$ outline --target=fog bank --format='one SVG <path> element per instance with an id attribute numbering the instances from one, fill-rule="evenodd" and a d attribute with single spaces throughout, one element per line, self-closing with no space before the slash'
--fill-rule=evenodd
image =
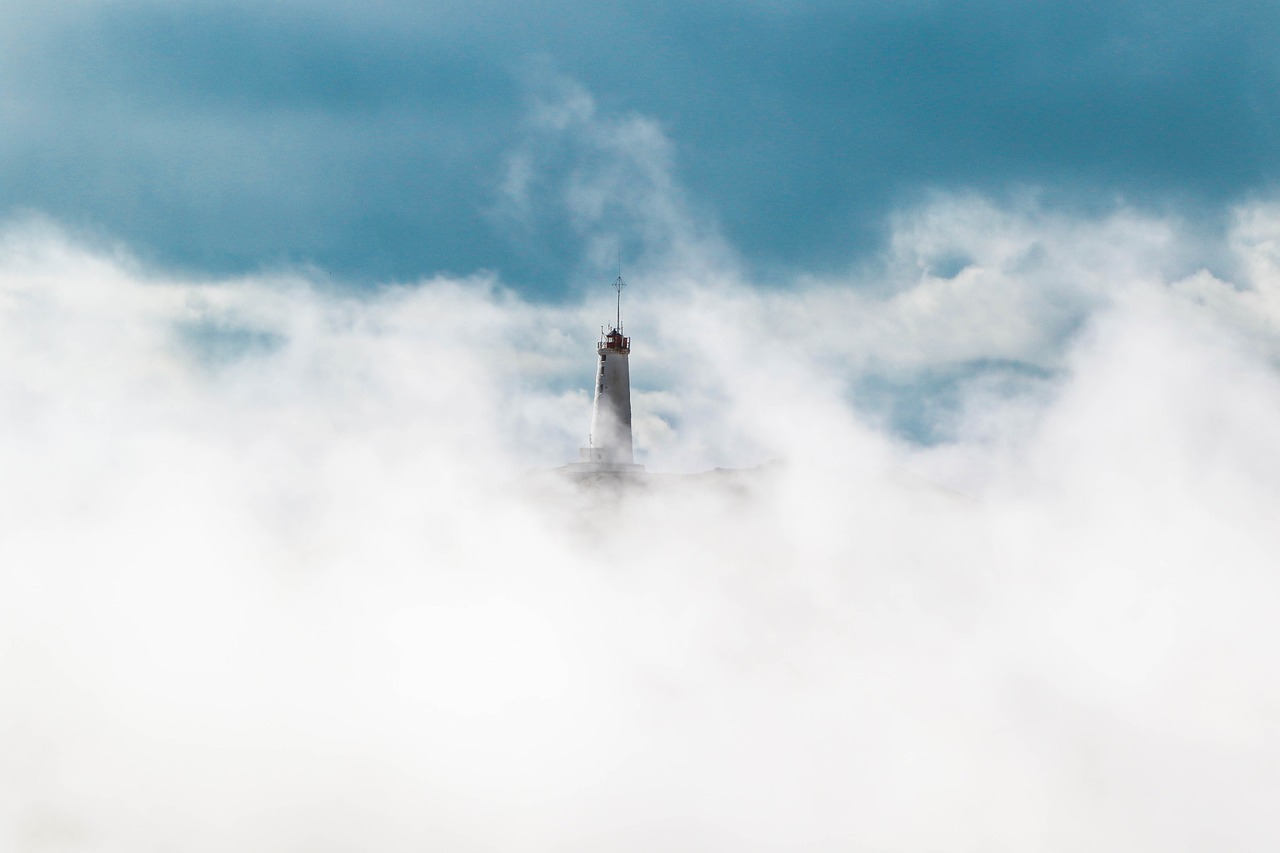
<path id="1" fill-rule="evenodd" d="M 787 289 L 764 289 L 713 263 L 689 275 L 657 258 L 634 274 L 627 307 L 639 460 L 657 472 L 768 465 L 722 489 L 713 479 L 610 496 L 585 495 L 536 473 L 573 459 L 587 429 L 596 326 L 611 315 L 611 291 L 563 306 L 527 304 L 488 278 L 426 280 L 353 297 L 294 274 L 208 282 L 165 280 L 121 255 L 87 250 L 45 224 L 10 225 L 0 246 L 0 832 L 17 851 L 448 850 L 1272 850 L 1280 840 L 1266 809 L 1278 796 L 1276 577 L 1280 388 L 1276 374 L 1280 215 L 1266 204 L 1242 210 L 1226 244 L 1209 248 L 1222 273 L 1199 270 L 1183 224 L 1124 213 L 1084 221 L 967 198 L 943 198 L 901 216 L 879 262 L 839 280 L 795 279 Z"/>

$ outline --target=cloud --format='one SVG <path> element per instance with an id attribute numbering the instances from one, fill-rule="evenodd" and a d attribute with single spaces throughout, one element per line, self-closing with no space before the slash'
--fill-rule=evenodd
<path id="1" fill-rule="evenodd" d="M 881 258 L 855 281 L 801 280 L 781 292 L 727 273 L 703 283 L 651 259 L 669 277 L 635 291 L 629 314 L 641 457 L 656 471 L 777 463 L 721 489 L 713 480 L 672 481 L 620 497 L 575 491 L 530 471 L 571 459 L 587 428 L 597 300 L 532 305 L 490 277 L 438 278 L 351 295 L 298 275 L 191 281 L 158 274 L 120 254 L 87 249 L 44 225 L 12 225 L 0 245 L 0 672 L 1 832 L 15 850 L 368 848 L 747 849 L 795 848 L 1272 849 L 1277 841 L 1266 814 L 1275 759 L 1274 507 L 1280 485 L 1272 236 L 1278 227 L 1270 205 L 1241 209 L 1221 252 L 1238 258 L 1239 279 L 1165 275 L 1185 224 L 1126 212 L 1087 220 L 973 197 L 943 197 L 900 214 Z M 890 398 L 920 396 L 919 378 L 957 370 L 935 439 L 910 441 L 858 392 L 869 376 L 891 377 Z M 1034 367 L 1028 382 L 1009 384 L 995 365 Z"/>
<path id="2" fill-rule="evenodd" d="M 738 255 L 725 244 L 714 216 L 697 205 L 678 178 L 672 140 L 656 120 L 636 113 L 611 114 L 601 111 L 592 95 L 580 83 L 555 73 L 544 62 L 535 67 L 534 77 L 539 81 L 533 89 L 524 140 L 506 156 L 506 172 L 492 217 L 515 232 L 531 252 L 546 251 L 545 246 L 575 246 L 582 255 L 581 267 L 592 270 L 608 269 L 625 261 L 626 269 L 645 268 L 659 262 L 680 270 L 683 276 L 706 278 L 739 266 Z"/>

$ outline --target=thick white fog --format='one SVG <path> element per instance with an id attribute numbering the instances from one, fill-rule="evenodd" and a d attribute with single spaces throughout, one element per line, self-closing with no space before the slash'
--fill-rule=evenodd
<path id="1" fill-rule="evenodd" d="M 819 850 L 1270 851 L 1280 846 L 1277 640 L 1280 468 L 1280 209 L 1244 208 L 1223 241 L 1196 236 L 1187 224 L 1126 213 L 1080 219 L 972 198 L 941 198 L 901 215 L 881 258 L 845 275 L 760 287 L 737 273 L 728 250 L 689 246 L 636 267 L 626 305 L 639 458 L 652 472 L 765 467 L 736 481 L 685 480 L 621 495 L 578 491 L 538 472 L 574 459 L 588 427 L 596 332 L 614 308 L 607 280 L 570 305 L 529 304 L 489 279 L 427 280 L 356 296 L 296 274 L 228 281 L 176 281 L 36 223 L 9 226 L 0 253 L 0 846 L 19 851 Z"/>

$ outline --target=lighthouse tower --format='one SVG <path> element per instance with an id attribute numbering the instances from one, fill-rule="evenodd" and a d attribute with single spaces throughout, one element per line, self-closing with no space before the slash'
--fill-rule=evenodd
<path id="1" fill-rule="evenodd" d="M 630 338 L 624 335 L 621 317 L 621 292 L 626 285 L 620 274 L 613 284 L 617 294 L 617 311 L 614 325 L 603 334 L 598 344 L 594 404 L 588 446 L 581 449 L 579 464 L 570 467 L 582 472 L 625 472 L 643 469 L 634 462 L 629 374 Z"/>

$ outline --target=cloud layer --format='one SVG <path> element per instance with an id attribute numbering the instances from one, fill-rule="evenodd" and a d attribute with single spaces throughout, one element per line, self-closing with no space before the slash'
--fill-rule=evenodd
<path id="1" fill-rule="evenodd" d="M 301 276 L 187 282 L 155 275 L 125 255 L 86 250 L 45 224 L 11 225 L 0 252 L 0 658 L 5 694 L 0 711 L 0 832 L 17 850 L 813 849 L 1274 850 L 1277 687 L 1273 508 L 1280 493 L 1277 210 L 1264 204 L 1238 210 L 1227 240 L 1201 253 L 1231 275 L 1196 271 L 1197 245 L 1183 223 L 1126 212 L 1086 219 L 975 197 L 945 196 L 899 214 L 881 258 L 848 277 L 762 290 L 720 262 L 684 274 L 697 247 L 649 260 L 628 307 L 639 452 L 652 471 L 771 464 L 744 481 L 673 481 L 628 495 L 581 494 L 535 472 L 573 458 L 587 427 L 595 325 L 611 314 L 610 293 L 559 306 L 530 304 L 491 279 L 431 279 L 354 296 Z"/>

